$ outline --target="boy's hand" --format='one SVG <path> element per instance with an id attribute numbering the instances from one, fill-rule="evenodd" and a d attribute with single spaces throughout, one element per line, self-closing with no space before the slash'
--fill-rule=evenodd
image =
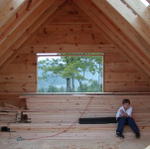
<path id="1" fill-rule="evenodd" d="M 128 114 L 122 110 L 119 112 L 121 112 L 121 116 L 124 117 L 128 117 Z"/>

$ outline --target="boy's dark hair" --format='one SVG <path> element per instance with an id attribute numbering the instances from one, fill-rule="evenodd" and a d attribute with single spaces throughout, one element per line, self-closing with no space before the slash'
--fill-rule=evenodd
<path id="1" fill-rule="evenodd" d="M 123 99 L 122 104 L 128 103 L 129 104 L 130 104 L 130 100 L 128 99 Z"/>

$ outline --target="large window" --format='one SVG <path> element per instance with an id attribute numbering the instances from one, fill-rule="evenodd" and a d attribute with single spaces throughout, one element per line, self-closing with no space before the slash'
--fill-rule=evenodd
<path id="1" fill-rule="evenodd" d="M 63 93 L 72 92 L 102 92 L 103 90 L 103 55 L 100 53 L 71 53 L 73 54 L 67 53 L 38 53 L 37 56 L 37 63 L 38 61 L 37 70 L 37 81 L 38 83 L 37 88 L 38 92 Z"/>

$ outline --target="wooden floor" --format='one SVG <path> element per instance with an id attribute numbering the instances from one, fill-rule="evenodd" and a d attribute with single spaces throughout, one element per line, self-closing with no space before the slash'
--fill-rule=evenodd
<path id="1" fill-rule="evenodd" d="M 71 127 L 68 127 L 71 125 L 67 124 L 58 125 L 54 124 L 12 124 L 8 126 L 13 130 L 11 131 L 15 131 L 17 132 L 5 133 L 0 132 L 0 149 L 145 149 L 149 144 L 150 146 L 150 129 L 146 127 L 145 128 L 141 128 L 141 132 L 142 134 L 141 139 L 136 139 L 133 134 L 127 126 L 125 129 L 125 139 L 120 139 L 115 136 L 115 126 L 114 124 L 102 125 L 96 124 L 98 125 L 85 125 L 75 124 Z M 66 131 L 63 130 L 68 130 Z"/>
<path id="2" fill-rule="evenodd" d="M 17 136 L 19 136 L 19 134 L 12 134 L 11 136 L 5 137 L 0 139 L 0 149 L 145 149 L 149 144 L 150 146 L 150 133 L 145 133 L 140 140 L 135 139 L 132 134 L 126 134 L 126 138 L 123 140 L 120 139 L 115 137 L 113 133 L 114 132 L 107 132 L 107 134 L 102 134 L 105 132 L 99 132 L 99 134 L 97 137 L 93 137 L 92 133 L 91 136 L 89 139 L 80 139 L 80 137 L 76 136 L 76 138 L 64 139 L 64 136 L 62 140 L 61 137 L 50 138 L 38 140 L 26 141 L 16 141 Z M 39 134 L 35 134 L 34 138 L 35 137 Z M 44 135 L 49 135 L 48 133 Z M 28 137 L 30 137 L 29 135 L 28 133 Z"/>
<path id="3" fill-rule="evenodd" d="M 13 111 L 8 111 L 8 113 L 2 112 L 0 119 L 0 126 L 7 126 L 14 132 L 8 133 L 4 133 L 0 132 L 0 149 L 144 149 L 150 145 L 150 125 L 149 112 L 150 108 L 149 99 L 150 95 L 115 95 L 81 96 L 67 96 L 37 95 L 30 96 L 27 97 L 27 110 L 23 111 L 31 118 L 32 123 L 14 123 L 15 115 Z M 126 127 L 124 134 L 126 139 L 118 139 L 115 135 L 116 124 L 78 124 L 77 120 L 81 115 L 84 117 L 114 116 L 116 111 L 120 104 L 123 98 L 129 98 L 133 104 L 134 108 L 135 106 L 134 117 L 141 131 L 141 139 L 136 139 L 129 127 Z M 91 101 L 88 106 L 89 101 Z"/>

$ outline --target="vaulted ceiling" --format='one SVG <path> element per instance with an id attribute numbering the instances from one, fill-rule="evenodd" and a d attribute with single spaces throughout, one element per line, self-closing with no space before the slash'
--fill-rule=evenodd
<path id="1" fill-rule="evenodd" d="M 39 27 L 47 19 L 60 7 L 63 3 L 72 1 L 76 5 L 89 16 L 94 23 L 105 33 L 114 44 L 114 45 L 120 49 L 120 51 L 139 67 L 144 73 L 150 76 L 150 6 L 146 7 L 140 0 L 133 1 L 129 0 L 37 0 L 4 0 L 0 2 L 0 67 L 13 55 L 14 55 L 21 46 Z"/>

